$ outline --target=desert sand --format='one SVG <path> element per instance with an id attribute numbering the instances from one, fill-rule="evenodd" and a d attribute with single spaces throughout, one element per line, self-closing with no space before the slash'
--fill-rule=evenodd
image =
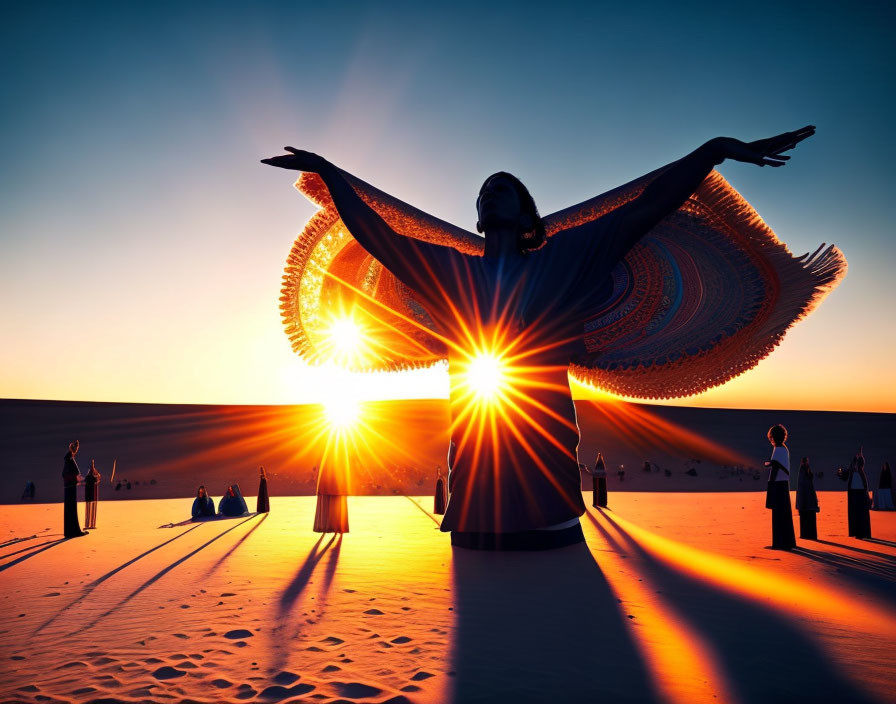
<path id="1" fill-rule="evenodd" d="M 873 541 L 846 538 L 845 492 L 820 493 L 819 542 L 804 541 L 791 553 L 770 550 L 770 519 L 760 492 L 688 493 L 612 492 L 608 511 L 589 508 L 582 520 L 588 544 L 540 553 L 478 553 L 452 548 L 432 512 L 432 497 L 350 497 L 351 532 L 341 537 L 312 533 L 314 497 L 271 497 L 272 513 L 181 526 L 191 499 L 104 502 L 99 505 L 98 528 L 86 537 L 61 542 L 62 504 L 2 506 L 0 668 L 0 700 L 30 702 L 146 701 L 469 702 L 663 701 L 667 702 L 896 701 L 896 513 L 872 512 Z"/>

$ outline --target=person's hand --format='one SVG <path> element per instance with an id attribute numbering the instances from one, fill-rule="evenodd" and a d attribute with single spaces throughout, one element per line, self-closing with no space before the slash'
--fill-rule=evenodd
<path id="1" fill-rule="evenodd" d="M 743 142 L 734 138 L 721 137 L 713 140 L 714 146 L 721 157 L 762 166 L 768 165 L 778 167 L 785 165 L 790 158 L 782 153 L 793 149 L 796 145 L 814 134 L 816 129 L 814 125 L 808 125 L 798 130 L 784 133 L 770 138 L 758 140 L 751 142 Z"/>
<path id="2" fill-rule="evenodd" d="M 281 168 L 301 171 L 313 173 L 319 173 L 331 165 L 328 161 L 322 157 L 314 153 L 287 146 L 285 150 L 290 153 L 283 155 L 277 156 L 261 160 L 261 163 Z"/>

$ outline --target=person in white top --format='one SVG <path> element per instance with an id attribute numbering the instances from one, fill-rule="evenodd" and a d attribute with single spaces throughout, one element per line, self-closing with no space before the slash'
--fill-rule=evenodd
<path id="1" fill-rule="evenodd" d="M 769 469 L 766 502 L 766 507 L 772 510 L 772 548 L 786 550 L 796 547 L 790 499 L 789 482 L 790 465 L 789 451 L 785 444 L 787 437 L 787 430 L 779 423 L 768 430 L 767 437 L 773 446 L 773 450 L 770 460 L 764 463 Z"/>

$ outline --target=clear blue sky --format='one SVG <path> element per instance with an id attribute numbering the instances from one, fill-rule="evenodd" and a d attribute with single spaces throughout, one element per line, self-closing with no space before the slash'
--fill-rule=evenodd
<path id="1" fill-rule="evenodd" d="M 501 168 L 520 175 L 545 213 L 597 194 L 681 156 L 716 134 L 753 139 L 813 123 L 819 130 L 782 170 L 725 163 L 720 169 L 796 254 L 833 241 L 845 251 L 851 270 L 841 286 L 757 370 L 732 383 L 741 395 L 710 397 L 708 403 L 758 406 L 762 395 L 783 387 L 795 407 L 826 405 L 807 390 L 826 387 L 832 408 L 896 410 L 894 373 L 892 183 L 896 11 L 892 3 L 739 4 L 726 10 L 717 3 L 455 3 L 440 9 L 416 3 L 77 3 L 5 2 L 0 47 L 4 75 L 0 85 L 0 326 L 7 340 L 0 350 L 0 396 L 186 402 L 279 402 L 309 400 L 316 393 L 281 331 L 277 301 L 285 254 L 313 208 L 291 187 L 290 175 L 257 164 L 287 143 L 317 151 L 366 180 L 453 223 L 473 229 L 475 196 L 483 177 Z M 414 378 L 413 387 L 430 391 L 445 385 L 431 376 Z M 856 369 L 843 377 L 847 359 Z"/>

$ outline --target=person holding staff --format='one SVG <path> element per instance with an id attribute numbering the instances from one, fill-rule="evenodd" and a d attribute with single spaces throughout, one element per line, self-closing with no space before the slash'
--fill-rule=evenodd
<path id="1" fill-rule="evenodd" d="M 78 520 L 77 509 L 77 485 L 83 479 L 75 459 L 79 449 L 79 441 L 75 440 L 70 445 L 64 459 L 64 466 L 62 474 L 64 485 L 64 535 L 66 539 L 88 535 L 87 531 L 82 531 Z"/>
<path id="2" fill-rule="evenodd" d="M 808 457 L 803 457 L 800 464 L 796 499 L 796 508 L 799 513 L 800 521 L 800 539 L 817 540 L 816 514 L 820 511 L 816 492 L 814 486 L 813 474 L 809 465 Z"/>
<path id="3" fill-rule="evenodd" d="M 772 548 L 786 550 L 796 547 L 789 490 L 789 477 L 790 471 L 789 450 L 784 444 L 787 438 L 787 430 L 779 423 L 769 429 L 767 437 L 773 446 L 772 457 L 764 464 L 770 468 L 767 488 L 766 507 L 772 510 Z"/>
<path id="4" fill-rule="evenodd" d="M 90 469 L 84 480 L 85 492 L 85 528 L 92 529 L 96 529 L 96 521 L 98 498 L 98 489 L 101 477 L 95 465 L 95 461 L 91 459 Z"/>

